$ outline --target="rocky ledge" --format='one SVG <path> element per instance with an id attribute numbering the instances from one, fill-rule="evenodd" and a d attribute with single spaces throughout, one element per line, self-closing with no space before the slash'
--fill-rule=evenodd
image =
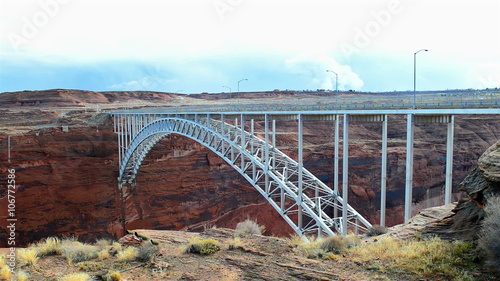
<path id="1" fill-rule="evenodd" d="M 452 211 L 456 214 L 453 217 L 453 224 L 452 228 L 456 233 L 459 238 L 469 240 L 476 240 L 481 226 L 481 223 L 485 216 L 484 206 L 488 204 L 489 199 L 496 196 L 500 196 L 500 140 L 483 153 L 479 160 L 478 165 L 464 180 L 460 185 L 459 189 L 467 193 L 468 197 L 459 201 L 458 206 Z"/>

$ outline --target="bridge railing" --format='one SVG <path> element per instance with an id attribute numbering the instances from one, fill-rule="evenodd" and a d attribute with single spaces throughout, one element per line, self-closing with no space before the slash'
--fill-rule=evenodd
<path id="1" fill-rule="evenodd" d="M 349 97 L 343 97 L 339 98 L 333 97 L 326 99 L 315 100 L 310 98 L 306 99 L 278 100 L 257 103 L 247 100 L 243 103 L 235 102 L 231 104 L 222 106 L 218 105 L 214 106 L 206 105 L 203 106 L 204 111 L 211 112 L 250 111 L 314 111 L 337 110 L 364 110 L 387 109 L 449 109 L 472 108 L 500 108 L 500 91 L 495 91 L 490 93 L 443 94 L 437 93 L 427 94 L 424 96 L 417 96 L 414 103 L 412 95 L 406 95 L 402 97 L 394 96 L 383 98 L 379 96 L 358 96 L 354 93 Z M 181 107 L 170 107 L 169 111 L 174 113 L 179 112 L 200 111 L 200 106 L 183 106 Z"/>

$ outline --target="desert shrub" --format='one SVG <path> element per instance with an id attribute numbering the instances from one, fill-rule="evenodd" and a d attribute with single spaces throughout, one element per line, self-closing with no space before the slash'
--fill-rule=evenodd
<path id="1" fill-rule="evenodd" d="M 336 236 L 325 238 L 318 242 L 319 244 L 319 248 L 325 251 L 326 252 L 328 252 L 336 254 L 340 254 L 341 252 L 345 247 L 345 241 L 342 236 L 336 235 Z"/>
<path id="2" fill-rule="evenodd" d="M 62 244 L 60 239 L 56 237 L 48 237 L 43 240 L 36 243 L 33 247 L 37 253 L 38 257 L 42 257 L 56 255 L 61 254 L 61 244 Z"/>
<path id="3" fill-rule="evenodd" d="M 0 279 L 5 280 L 11 280 L 11 272 L 8 266 L 6 265 L 4 265 L 4 266 L 0 268 Z"/>
<path id="4" fill-rule="evenodd" d="M 301 237 L 296 234 L 294 234 L 288 238 L 287 241 L 288 245 L 295 248 L 300 246 L 301 245 L 305 243 L 305 242 Z"/>
<path id="5" fill-rule="evenodd" d="M 314 243 L 307 243 L 300 246 L 299 247 L 300 250 L 305 254 L 307 258 L 313 259 L 318 258 L 322 258 L 327 256 L 327 252 L 318 245 L 320 244 L 312 242 Z"/>
<path id="6" fill-rule="evenodd" d="M 401 254 L 400 249 L 402 246 L 401 242 L 390 237 L 382 237 L 376 242 L 358 247 L 354 248 L 349 251 L 355 258 L 358 261 L 367 262 L 378 258 L 386 260 L 391 260 L 401 258 Z"/>
<path id="7" fill-rule="evenodd" d="M 62 281 L 90 281 L 92 277 L 85 273 L 74 273 L 65 276 L 60 279 Z"/>
<path id="8" fill-rule="evenodd" d="M 113 242 L 109 250 L 110 254 L 114 256 L 118 254 L 118 252 L 119 252 L 123 250 L 122 245 L 117 242 Z"/>
<path id="9" fill-rule="evenodd" d="M 78 244 L 84 244 L 78 241 L 78 237 L 74 236 L 67 236 L 65 237 L 60 242 L 62 247 L 69 244 L 69 245 Z"/>
<path id="10" fill-rule="evenodd" d="M 98 251 L 97 247 L 91 245 L 85 244 L 75 241 L 68 240 L 62 242 L 62 255 L 67 259 L 69 264 L 80 263 L 78 262 L 88 261 L 94 259 L 98 257 Z"/>
<path id="11" fill-rule="evenodd" d="M 264 230 L 264 227 L 259 225 L 254 221 L 250 219 L 246 219 L 246 220 L 237 224 L 235 230 L 235 236 L 237 237 L 241 237 L 241 236 L 254 234 L 261 235 Z"/>
<path id="12" fill-rule="evenodd" d="M 105 269 L 106 269 L 107 266 L 103 263 L 91 261 L 85 261 L 83 262 L 79 262 L 77 265 L 80 271 L 92 272 L 99 271 Z"/>
<path id="13" fill-rule="evenodd" d="M 219 251 L 220 249 L 218 241 L 211 239 L 202 240 L 197 237 L 195 237 L 188 240 L 188 245 L 185 251 L 187 253 L 191 253 L 205 255 L 210 255 L 215 253 Z"/>
<path id="14" fill-rule="evenodd" d="M 32 265 L 36 263 L 38 259 L 36 250 L 30 249 L 19 249 L 16 253 L 16 258 L 19 266 L 30 265 Z"/>
<path id="15" fill-rule="evenodd" d="M 98 249 L 102 250 L 106 249 L 107 251 L 112 246 L 114 242 L 112 240 L 106 239 L 101 239 L 97 241 L 96 240 L 95 246 L 99 248 Z"/>
<path id="16" fill-rule="evenodd" d="M 27 281 L 29 276 L 26 272 L 22 271 L 18 271 L 20 272 L 17 272 L 16 277 L 17 275 L 17 281 Z"/>
<path id="17" fill-rule="evenodd" d="M 241 239 L 237 238 L 236 238 L 228 241 L 228 249 L 231 250 L 243 249 L 244 247 L 243 243 L 242 243 Z"/>
<path id="18" fill-rule="evenodd" d="M 120 251 L 122 250 L 122 246 L 121 244 L 117 242 L 113 242 L 112 246 L 111 244 L 111 249 L 109 250 L 113 250 Z"/>
<path id="19" fill-rule="evenodd" d="M 134 247 L 128 247 L 118 252 L 117 257 L 119 261 L 131 261 L 136 259 L 138 254 L 138 249 Z"/>
<path id="20" fill-rule="evenodd" d="M 138 249 L 136 260 L 142 262 L 146 262 L 154 260 L 156 257 L 158 252 L 158 248 L 154 245 L 150 243 L 143 243 Z"/>
<path id="21" fill-rule="evenodd" d="M 104 249 L 103 249 L 98 252 L 97 258 L 102 261 L 103 260 L 104 260 L 110 257 L 110 254 L 108 250 Z"/>
<path id="22" fill-rule="evenodd" d="M 485 253 L 487 264 L 498 271 L 500 271 L 500 203 L 500 196 L 489 198 L 487 205 L 485 208 L 486 216 L 482 224 L 481 234 L 478 240 L 478 245 Z"/>
<path id="23" fill-rule="evenodd" d="M 105 280 L 108 281 L 119 281 L 123 280 L 123 279 L 120 273 L 118 272 L 112 272 L 107 275 L 106 274 Z"/>
<path id="24" fill-rule="evenodd" d="M 386 227 L 378 225 L 373 225 L 373 226 L 369 228 L 365 234 L 365 235 L 369 237 L 378 236 L 387 233 L 388 231 Z"/>
<path id="25" fill-rule="evenodd" d="M 468 272 L 474 268 L 473 244 L 459 241 L 451 242 L 443 241 L 438 238 L 419 241 L 412 240 L 408 241 L 401 241 L 388 237 L 383 237 L 376 242 L 347 249 L 345 256 L 356 262 L 368 263 L 384 271 L 395 272 L 405 272 L 410 273 L 418 278 L 426 279 L 431 278 L 440 278 L 448 280 L 471 280 Z"/>
<path id="26" fill-rule="evenodd" d="M 343 252 L 347 249 L 355 246 L 360 243 L 360 239 L 355 235 L 351 234 L 346 236 L 342 236 L 338 235 L 330 237 L 318 238 L 316 239 L 312 237 L 308 238 L 309 242 L 300 242 L 297 237 L 295 242 L 297 245 L 296 247 L 301 251 L 309 258 L 326 258 L 333 259 L 332 254 L 339 254 Z"/>

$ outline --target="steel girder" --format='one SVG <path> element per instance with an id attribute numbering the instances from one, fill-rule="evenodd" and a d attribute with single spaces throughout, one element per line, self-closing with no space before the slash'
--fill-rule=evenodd
<path id="1" fill-rule="evenodd" d="M 135 179 L 143 160 L 156 143 L 170 134 L 178 134 L 192 139 L 204 145 L 228 163 L 259 191 L 294 230 L 299 236 L 304 237 L 308 234 L 333 236 L 337 233 L 348 233 L 342 231 L 342 212 L 346 212 L 347 224 L 348 229 L 364 232 L 372 225 L 349 205 L 343 211 L 343 199 L 331 189 L 304 168 L 299 169 L 297 162 L 263 140 L 236 126 L 208 117 L 196 117 L 194 120 L 180 117 L 155 120 L 144 126 L 133 138 L 126 150 L 120 165 L 119 183 L 134 183 Z M 300 177 L 302 181 L 302 190 L 298 189 Z M 299 170 L 303 172 L 299 178 Z"/>

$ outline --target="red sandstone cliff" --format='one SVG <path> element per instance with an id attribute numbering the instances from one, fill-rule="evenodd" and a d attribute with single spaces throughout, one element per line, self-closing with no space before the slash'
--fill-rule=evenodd
<path id="1" fill-rule="evenodd" d="M 12 163 L 6 163 L 7 135 L 0 135 L 1 161 L 0 168 L 2 188 L 0 192 L 1 211 L 1 227 L 5 230 L 5 177 L 7 169 L 16 168 L 17 194 L 18 240 L 21 245 L 51 235 L 73 234 L 89 239 L 106 236 L 122 236 L 124 223 L 126 228 L 174 229 L 201 228 L 208 226 L 234 227 L 236 223 L 250 216 L 265 225 L 269 234 L 286 235 L 292 231 L 280 217 L 250 185 L 224 162 L 200 144 L 179 136 L 172 136 L 161 141 L 147 157 L 137 179 L 138 190 L 125 190 L 123 203 L 117 187 L 117 144 L 111 121 L 100 118 L 87 122 L 92 113 L 81 114 L 85 119 L 59 119 L 58 122 L 70 124 L 69 132 L 62 132 L 60 126 L 33 130 L 25 136 L 12 138 Z M 373 223 L 379 221 L 380 136 L 381 128 L 379 124 L 352 124 L 350 128 L 350 203 Z M 414 202 L 425 203 L 441 192 L 444 180 L 444 155 L 446 126 L 420 126 L 416 131 Z M 500 124 L 498 117 L 463 116 L 456 119 L 454 182 L 454 188 L 475 165 L 482 152 L 499 138 Z M 394 117 L 389 124 L 388 225 L 401 223 L 403 215 L 401 206 L 404 195 L 405 151 L 405 120 Z M 326 122 L 305 122 L 305 167 L 332 187 L 333 135 L 333 124 Z M 296 158 L 296 150 L 289 148 L 296 144 L 296 121 L 280 121 L 278 125 L 279 131 L 288 133 L 278 135 L 278 147 Z M 0 240 L 5 241 L 6 231 L 1 231 Z M 41 116 L 47 113 L 35 111 L 35 116 Z M 16 120 L 18 125 L 27 121 Z M 2 120 L 11 120 L 4 115 Z"/>

